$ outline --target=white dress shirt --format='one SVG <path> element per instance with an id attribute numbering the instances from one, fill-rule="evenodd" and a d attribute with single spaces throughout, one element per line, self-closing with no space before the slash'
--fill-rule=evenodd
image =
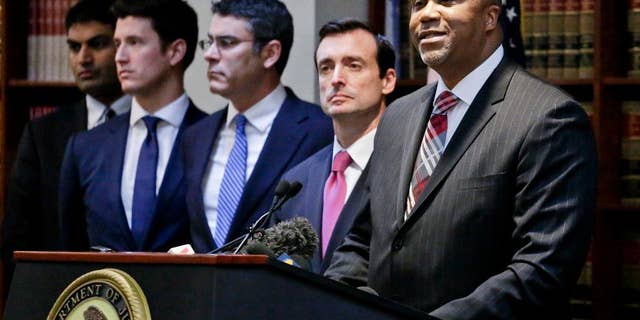
<path id="1" fill-rule="evenodd" d="M 374 129 L 357 140 L 349 147 L 345 149 L 340 145 L 336 137 L 334 136 L 332 159 L 335 159 L 336 154 L 341 151 L 346 151 L 353 160 L 347 168 L 346 168 L 344 173 L 347 186 L 345 198 L 345 203 L 347 202 L 352 192 L 360 177 L 370 158 L 373 151 L 375 134 L 378 129 Z"/>
<path id="2" fill-rule="evenodd" d="M 127 138 L 121 188 L 121 196 L 129 227 L 131 227 L 132 208 L 133 196 L 138 161 L 141 148 L 148 132 L 145 124 L 142 118 L 150 114 L 141 107 L 134 98 L 132 103 L 128 134 Z M 158 122 L 156 131 L 158 140 L 158 161 L 156 173 L 156 195 L 160 188 L 169 159 L 179 130 L 189 105 L 189 99 L 185 93 L 181 96 L 152 115 L 162 120 Z"/>
<path id="3" fill-rule="evenodd" d="M 435 96 L 437 98 L 441 92 L 448 90 L 454 93 L 459 99 L 458 104 L 447 113 L 447 132 L 445 140 L 445 149 L 448 144 L 471 104 L 480 90 L 496 67 L 497 67 L 504 55 L 504 51 L 501 45 L 493 53 L 493 54 L 466 76 L 452 89 L 447 88 L 442 79 L 438 79 Z M 436 99 L 434 97 L 434 108 Z"/>
<path id="4" fill-rule="evenodd" d="M 132 98 L 128 95 L 124 95 L 115 101 L 108 107 L 104 104 L 93 97 L 87 94 L 85 100 L 86 100 L 87 114 L 87 131 L 105 122 L 106 120 L 106 115 L 109 109 L 111 109 L 118 115 L 126 113 L 130 110 Z"/>
<path id="5" fill-rule="evenodd" d="M 215 234 L 215 230 L 217 219 L 217 212 L 218 198 L 226 164 L 235 140 L 235 117 L 239 112 L 231 103 L 228 108 L 226 120 L 216 138 L 202 182 L 205 212 L 211 234 Z M 249 179 L 269 134 L 274 120 L 286 98 L 287 94 L 283 86 L 279 85 L 276 89 L 242 114 L 248 119 L 245 128 L 245 133 L 247 140 L 247 156 L 245 182 Z"/>

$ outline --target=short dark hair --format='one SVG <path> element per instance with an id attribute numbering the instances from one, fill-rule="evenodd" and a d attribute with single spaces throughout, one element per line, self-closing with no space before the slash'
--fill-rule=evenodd
<path id="1" fill-rule="evenodd" d="M 183 0 L 116 0 L 111 10 L 117 18 L 124 18 L 130 16 L 146 18 L 151 19 L 153 28 L 158 34 L 164 47 L 170 43 L 178 39 L 184 39 L 187 45 L 187 49 L 182 62 L 185 70 L 190 65 L 194 58 L 198 36 L 198 22 L 197 15 L 193 8 Z"/>
<path id="2" fill-rule="evenodd" d="M 80 23 L 97 22 L 107 25 L 110 25 L 115 30 L 116 18 L 110 10 L 114 0 L 81 0 L 70 8 L 67 12 L 65 20 L 65 27 L 67 32 L 74 24 Z"/>
<path id="3" fill-rule="evenodd" d="M 278 40 L 282 45 L 281 55 L 275 66 L 277 73 L 282 74 L 286 66 L 292 45 L 294 32 L 292 17 L 285 4 L 278 0 L 222 0 L 212 2 L 212 13 L 224 16 L 232 16 L 247 19 L 254 37 L 254 51 L 259 52 L 270 40 Z"/>
<path id="4" fill-rule="evenodd" d="M 331 35 L 342 34 L 357 30 L 363 30 L 372 35 L 376 42 L 377 46 L 377 51 L 376 56 L 380 74 L 380 79 L 384 77 L 388 69 L 392 69 L 395 68 L 395 63 L 396 55 L 392 44 L 382 35 L 374 33 L 370 27 L 365 23 L 353 18 L 345 18 L 331 21 L 322 26 L 319 32 L 319 36 L 318 47 L 324 38 Z M 316 46 L 316 54 L 318 48 Z"/>

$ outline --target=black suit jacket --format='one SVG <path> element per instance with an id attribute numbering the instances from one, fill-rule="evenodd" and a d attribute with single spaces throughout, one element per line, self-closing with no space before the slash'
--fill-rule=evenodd
<path id="1" fill-rule="evenodd" d="M 329 145 L 295 167 L 283 175 L 282 179 L 290 182 L 297 181 L 304 185 L 300 193 L 285 203 L 281 209 L 273 214 L 270 224 L 273 225 L 281 221 L 289 220 L 297 216 L 305 217 L 309 220 L 318 235 L 320 242 L 311 260 L 311 271 L 322 274 L 327 268 L 335 250 L 342 242 L 350 229 L 358 213 L 365 209 L 368 204 L 368 191 L 365 183 L 368 171 L 368 167 L 364 169 L 345 204 L 330 239 L 324 259 L 321 254 L 323 199 L 325 183 L 330 173 L 333 153 L 333 145 Z"/>
<path id="2" fill-rule="evenodd" d="M 586 113 L 567 94 L 536 78 L 509 61 L 502 61 L 484 85 L 468 109 L 407 221 L 402 218 L 417 150 L 425 130 L 435 92 L 435 85 L 428 86 L 400 99 L 388 108 L 378 128 L 374 151 L 369 168 L 370 208 L 356 224 L 342 247 L 337 250 L 326 276 L 358 285 L 367 284 L 384 296 L 419 308 L 440 319 L 501 319 L 558 318 L 566 311 L 570 289 L 577 279 L 587 253 L 591 235 L 596 184 L 597 160 L 593 136 Z"/>
<path id="3" fill-rule="evenodd" d="M 87 126 L 87 112 L 85 98 L 72 105 L 64 106 L 53 113 L 31 121 L 25 125 L 9 180 L 6 210 L 2 227 L 2 256 L 5 267 L 6 279 L 10 279 L 11 272 L 13 267 L 12 258 L 14 250 L 59 250 L 59 230 L 57 226 L 57 203 L 59 172 L 67 141 L 73 133 L 86 130 Z"/>

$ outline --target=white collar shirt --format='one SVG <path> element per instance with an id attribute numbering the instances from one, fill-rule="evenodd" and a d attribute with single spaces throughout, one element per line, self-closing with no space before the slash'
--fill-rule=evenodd
<path id="1" fill-rule="evenodd" d="M 229 104 L 225 121 L 215 140 L 202 183 L 205 212 L 209 228 L 212 236 L 215 234 L 217 219 L 218 198 L 225 168 L 235 140 L 235 118 L 239 113 L 233 104 Z M 245 182 L 249 179 L 258 160 L 259 156 L 268 137 L 273 123 L 287 96 L 286 91 L 282 85 L 278 85 L 272 92 L 243 113 L 247 120 L 245 131 L 247 142 L 247 152 Z"/>
<path id="2" fill-rule="evenodd" d="M 150 114 L 139 105 L 134 97 L 132 103 L 127 140 L 126 145 L 124 166 L 122 176 L 121 192 L 122 200 L 129 226 L 131 227 L 133 197 L 138 161 L 142 145 L 147 135 L 147 128 L 142 118 Z M 160 109 L 152 115 L 162 120 L 158 122 L 156 131 L 158 140 L 158 159 L 156 171 L 156 194 L 158 194 L 174 145 L 177 136 L 181 125 L 190 103 L 186 93 L 178 98 Z"/>
<path id="3" fill-rule="evenodd" d="M 373 151 L 375 134 L 378 129 L 374 129 L 358 139 L 346 149 L 341 146 L 334 135 L 334 139 L 332 157 L 332 162 L 338 152 L 342 151 L 346 151 L 353 160 L 345 170 L 344 174 L 347 187 L 345 198 L 345 203 L 347 202 L 364 169 L 365 169 Z"/>
<path id="4" fill-rule="evenodd" d="M 106 116 L 109 109 L 113 110 L 117 115 L 124 114 L 130 110 L 132 98 L 128 95 L 124 95 L 115 101 L 108 107 L 107 106 L 90 95 L 87 94 L 85 99 L 86 103 L 87 113 L 87 131 L 103 123 L 107 120 Z"/>
<path id="5" fill-rule="evenodd" d="M 442 79 L 438 79 L 435 95 L 437 97 L 444 91 L 449 90 L 459 98 L 459 103 L 447 113 L 447 131 L 445 143 L 445 149 L 470 106 L 481 89 L 491 74 L 499 64 L 504 55 L 504 51 L 501 45 L 481 64 L 468 74 L 452 89 L 447 88 Z M 434 99 L 433 105 L 435 108 L 435 98 Z"/>

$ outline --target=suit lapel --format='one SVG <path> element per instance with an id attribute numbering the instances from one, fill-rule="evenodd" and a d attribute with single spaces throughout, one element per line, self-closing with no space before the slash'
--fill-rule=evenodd
<path id="1" fill-rule="evenodd" d="M 104 210 L 113 214 L 113 219 L 119 229 L 124 231 L 126 246 L 132 248 L 137 247 L 130 230 L 122 202 L 121 191 L 122 176 L 125 152 L 129 128 L 130 113 L 125 114 L 117 117 L 107 123 L 108 135 L 104 142 L 105 160 L 105 175 L 108 179 L 112 179 L 112 183 L 109 183 L 109 190 L 106 190 L 105 195 L 111 198 L 107 202 L 111 207 Z"/>
<path id="2" fill-rule="evenodd" d="M 303 188 L 305 189 L 303 194 L 310 196 L 304 200 L 308 200 L 307 212 L 298 214 L 310 217 L 310 222 L 315 230 L 322 231 L 323 198 L 324 192 L 324 187 L 326 180 L 330 173 L 333 145 L 331 144 L 322 150 L 318 157 L 313 157 L 317 160 L 309 166 L 313 170 L 309 170 L 308 177 Z M 314 253 L 311 263 L 312 265 L 312 270 L 320 270 L 322 262 L 321 251 L 319 247 Z M 321 237 L 321 233 L 317 236 Z"/>
<path id="3" fill-rule="evenodd" d="M 191 161 L 185 171 L 189 175 L 188 180 L 198 182 L 193 187 L 196 192 L 191 195 L 186 201 L 190 201 L 198 220 L 198 224 L 191 227 L 199 229 L 198 234 L 207 235 L 208 243 L 208 248 L 216 248 L 208 223 L 204 207 L 204 196 L 202 188 L 203 179 L 207 178 L 205 174 L 216 138 L 227 116 L 228 105 L 223 111 L 215 113 L 203 120 L 207 122 L 206 130 L 198 132 L 199 138 L 185 144 L 185 148 L 188 148 L 186 152 Z"/>
<path id="4" fill-rule="evenodd" d="M 496 108 L 491 107 L 501 102 L 504 98 L 507 88 L 516 68 L 514 65 L 507 60 L 503 60 L 485 83 L 467 111 L 455 133 L 442 155 L 440 160 L 415 206 L 407 222 L 413 221 L 423 214 L 425 210 L 419 208 L 425 205 L 426 200 L 432 196 L 449 173 L 455 166 L 462 156 L 496 112 Z"/>
<path id="5" fill-rule="evenodd" d="M 204 116 L 190 100 L 190 103 L 175 140 L 162 182 L 161 186 L 158 193 L 156 207 L 151 223 L 146 229 L 144 239 L 145 247 L 149 247 L 148 238 L 149 230 L 152 230 L 159 214 L 164 211 L 163 209 L 169 207 L 170 201 L 176 193 L 176 190 L 180 185 L 183 179 L 184 171 L 184 163 L 182 157 L 179 153 L 183 133 L 186 128 Z"/>
<path id="6" fill-rule="evenodd" d="M 78 132 L 87 130 L 87 113 L 86 98 L 84 98 L 81 100 L 72 107 L 74 115 L 72 128 L 73 132 Z"/>
<path id="7" fill-rule="evenodd" d="M 304 110 L 296 107 L 297 98 L 289 94 L 273 122 L 270 132 L 250 177 L 246 184 L 238 207 L 229 231 L 229 235 L 242 233 L 243 224 L 249 219 L 255 208 L 270 190 L 270 186 L 282 175 L 290 160 L 295 154 L 298 146 L 308 134 L 303 122 L 308 116 Z"/>
<path id="8" fill-rule="evenodd" d="M 407 102 L 413 104 L 417 104 L 418 106 L 413 105 L 403 106 L 409 110 L 403 118 L 411 122 L 405 128 L 405 134 L 401 136 L 408 138 L 403 140 L 402 160 L 400 170 L 401 174 L 399 186 L 401 189 L 396 200 L 396 208 L 399 208 L 396 213 L 396 222 L 394 226 L 396 230 L 404 223 L 404 212 L 417 154 L 424 135 L 431 110 L 436 87 L 435 85 L 431 85 L 424 88 L 423 92 L 416 101 Z"/>

